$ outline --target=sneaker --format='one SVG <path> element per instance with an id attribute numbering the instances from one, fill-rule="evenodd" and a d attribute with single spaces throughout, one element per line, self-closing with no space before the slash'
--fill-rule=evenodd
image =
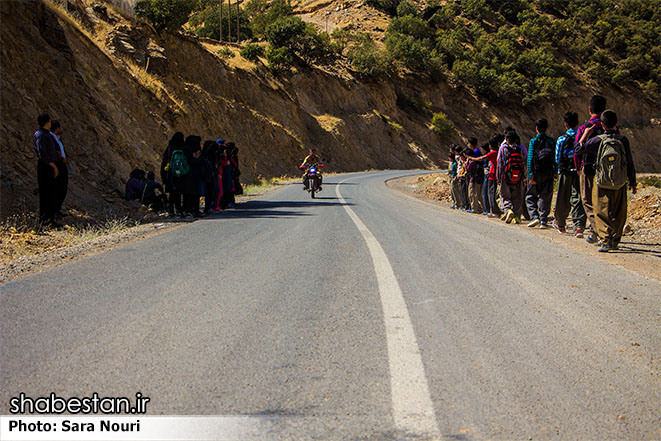
<path id="1" fill-rule="evenodd" d="M 508 210 L 506 215 L 504 219 L 506 223 L 510 224 L 513 218 L 514 218 L 514 214 L 512 210 Z"/>
<path id="2" fill-rule="evenodd" d="M 598 250 L 598 252 L 608 252 L 614 248 L 609 244 L 607 243 L 604 243 Z"/>
<path id="3" fill-rule="evenodd" d="M 536 219 L 530 220 L 532 221 L 528 223 L 527 226 L 532 228 L 540 224 L 540 220 L 538 218 L 534 218 Z"/>
<path id="4" fill-rule="evenodd" d="M 564 226 L 560 226 L 557 222 L 557 220 L 554 220 L 552 224 L 553 227 L 558 230 L 558 232 L 562 234 L 566 233 L 566 227 Z"/>
<path id="5" fill-rule="evenodd" d="M 520 224 L 521 222 L 521 221 L 520 217 L 517 216 L 512 219 L 512 223 L 515 224 Z"/>
<path id="6" fill-rule="evenodd" d="M 493 213 L 488 213 L 488 217 L 493 218 L 499 217 L 498 216 L 498 215 Z"/>
<path id="7" fill-rule="evenodd" d="M 578 238 L 582 238 L 584 237 L 582 229 L 576 229 L 575 232 L 575 237 Z"/>
<path id="8" fill-rule="evenodd" d="M 539 226 L 540 229 L 548 229 L 549 227 L 547 223 L 548 222 L 541 222 Z"/>
<path id="9" fill-rule="evenodd" d="M 322 187 L 320 186 L 319 185 L 318 191 L 322 191 Z"/>
<path id="10" fill-rule="evenodd" d="M 598 238 L 593 234 L 591 234 L 584 239 L 589 243 L 593 244 L 598 242 Z"/>
<path id="11" fill-rule="evenodd" d="M 469 213 L 473 213 L 475 212 L 471 209 L 465 210 Z"/>

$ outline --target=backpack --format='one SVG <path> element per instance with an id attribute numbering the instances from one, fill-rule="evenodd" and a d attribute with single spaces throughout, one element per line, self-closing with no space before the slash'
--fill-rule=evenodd
<path id="1" fill-rule="evenodd" d="M 554 173 L 556 168 L 555 157 L 555 144 L 552 138 L 545 135 L 542 135 L 534 149 L 534 155 L 533 159 L 534 163 L 534 171 L 535 175 L 549 175 Z"/>
<path id="2" fill-rule="evenodd" d="M 626 152 L 623 144 L 621 140 L 623 136 L 611 134 L 598 135 L 601 140 L 596 158 L 595 169 L 595 184 L 600 188 L 611 190 L 618 190 L 626 184 L 627 180 L 627 169 Z"/>
<path id="3" fill-rule="evenodd" d="M 178 178 L 186 175 L 189 173 L 190 169 L 189 165 L 183 150 L 179 149 L 173 151 L 170 159 L 169 166 L 169 171 L 174 177 Z"/>
<path id="4" fill-rule="evenodd" d="M 575 141 L 573 136 L 567 135 L 562 143 L 559 147 L 560 151 L 558 167 L 560 173 L 565 173 L 570 172 L 575 169 L 574 156 L 574 145 Z"/>
<path id="5" fill-rule="evenodd" d="M 484 168 L 481 162 L 473 161 L 473 163 L 471 166 L 470 175 L 474 182 L 481 183 L 484 181 L 484 175 L 485 177 Z"/>
<path id="6" fill-rule="evenodd" d="M 506 183 L 510 185 L 516 185 L 521 182 L 524 171 L 524 162 L 521 148 L 518 146 L 511 146 L 507 145 L 505 148 L 506 158 L 505 156 L 503 175 Z"/>
<path id="7" fill-rule="evenodd" d="M 583 168 L 584 174 L 589 176 L 593 176 L 595 172 L 595 165 L 596 159 L 593 154 L 585 154 L 583 157 Z M 595 127 L 590 136 L 586 141 L 594 137 L 604 134 L 604 131 L 601 124 L 592 125 L 589 121 L 585 123 L 585 128 L 591 127 Z"/>

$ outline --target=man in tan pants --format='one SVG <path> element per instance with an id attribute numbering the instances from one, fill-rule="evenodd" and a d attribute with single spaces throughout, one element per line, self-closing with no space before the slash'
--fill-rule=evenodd
<path id="1" fill-rule="evenodd" d="M 627 218 L 627 189 L 626 182 L 623 178 L 619 187 L 611 187 L 594 185 L 592 196 L 594 219 L 594 229 L 602 243 L 601 252 L 607 252 L 611 250 L 617 250 L 622 237 Z M 593 127 L 586 129 L 575 151 L 584 154 L 597 153 L 596 159 L 598 162 L 602 161 L 599 155 L 604 136 L 608 140 L 618 139 L 623 149 L 626 163 L 626 179 L 632 192 L 636 194 L 636 174 L 631 153 L 629 140 L 624 136 L 619 135 L 616 130 L 617 116 L 613 110 L 605 110 L 601 116 L 601 124 L 605 134 L 600 137 L 590 137 L 590 132 L 594 131 Z"/>
<path id="2" fill-rule="evenodd" d="M 592 198 L 594 183 L 594 173 L 595 152 L 577 154 L 577 152 L 574 157 L 575 165 L 579 176 L 579 180 L 582 203 L 587 217 L 587 224 L 586 229 L 590 234 L 586 236 L 586 241 L 590 243 L 596 243 L 598 239 L 594 229 L 594 215 Z M 591 116 L 590 120 L 579 127 L 577 131 L 575 142 L 578 144 L 586 130 L 592 127 L 594 128 L 589 134 L 586 140 L 599 135 L 604 132 L 601 126 L 600 114 L 606 109 L 606 100 L 603 96 L 597 95 L 593 95 L 590 100 L 588 109 Z"/>

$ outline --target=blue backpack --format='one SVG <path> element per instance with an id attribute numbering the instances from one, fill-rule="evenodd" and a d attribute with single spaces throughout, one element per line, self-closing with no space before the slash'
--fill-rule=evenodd
<path id="1" fill-rule="evenodd" d="M 558 165 L 560 173 L 567 173 L 575 170 L 574 155 L 575 154 L 574 147 L 574 137 L 567 135 L 560 146 L 559 164 Z"/>

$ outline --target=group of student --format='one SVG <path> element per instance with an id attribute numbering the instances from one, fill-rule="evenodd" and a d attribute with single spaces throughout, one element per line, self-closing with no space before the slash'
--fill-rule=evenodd
<path id="1" fill-rule="evenodd" d="M 207 140 L 202 146 L 202 138 L 194 134 L 184 138 L 184 133 L 176 132 L 172 137 L 162 156 L 161 169 L 161 179 L 165 186 L 164 191 L 168 194 L 167 203 L 168 212 L 172 216 L 180 216 L 185 218 L 202 217 L 214 212 L 235 207 L 235 195 L 244 194 L 239 179 L 240 175 L 238 149 L 233 142 L 225 143 L 225 139 Z M 200 211 L 200 197 L 204 197 L 204 210 Z"/>
<path id="2" fill-rule="evenodd" d="M 476 138 L 469 138 L 467 148 L 451 145 L 449 160 L 453 208 L 500 218 L 507 223 L 520 224 L 522 215 L 528 222 L 528 227 L 548 228 L 553 225 L 560 233 L 566 233 L 567 216 L 571 215 L 575 236 L 600 245 L 599 252 L 606 252 L 618 249 L 627 219 L 627 183 L 632 192 L 636 194 L 636 174 L 628 139 L 619 133 L 616 112 L 606 108 L 606 98 L 594 94 L 589 103 L 590 119 L 579 126 L 578 113 L 569 111 L 564 116 L 564 133 L 556 139 L 547 134 L 548 122 L 544 117 L 535 122 L 536 135 L 525 147 L 515 129 L 508 127 L 503 134 L 496 134 L 479 146 Z M 556 177 L 558 181 L 553 224 L 548 225 Z"/>

